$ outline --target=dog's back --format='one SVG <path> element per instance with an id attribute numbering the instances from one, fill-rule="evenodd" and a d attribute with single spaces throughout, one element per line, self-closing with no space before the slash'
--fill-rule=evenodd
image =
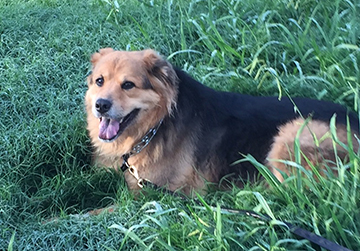
<path id="1" fill-rule="evenodd" d="M 337 134 L 340 141 L 348 144 L 346 124 L 348 119 L 351 126 L 352 143 L 357 151 L 358 147 L 357 139 L 353 135 L 358 134 L 359 128 L 359 119 L 355 114 L 344 107 L 335 103 L 304 98 L 292 98 L 284 97 L 280 100 L 276 97 L 256 97 L 247 95 L 225 92 L 218 92 L 211 89 L 194 80 L 177 68 L 176 73 L 180 80 L 177 113 L 190 123 L 195 125 L 198 130 L 196 148 L 196 166 L 199 170 L 212 168 L 212 180 L 220 180 L 224 175 L 234 174 L 244 179 L 256 179 L 257 171 L 251 163 L 243 162 L 236 165 L 231 164 L 248 154 L 252 155 L 258 161 L 268 165 L 281 181 L 282 179 L 276 169 L 281 169 L 284 173 L 288 173 L 283 163 L 276 160 L 294 160 L 293 151 L 295 139 L 299 130 L 304 132 L 298 137 L 303 145 L 302 149 L 304 154 L 314 158 L 310 161 L 321 163 L 321 158 L 334 159 L 334 152 L 329 125 L 331 118 L 335 117 L 337 128 Z M 322 156 L 313 156 L 320 151 Z M 323 141 L 316 145 L 318 140 Z M 328 139 L 320 139 L 325 136 Z M 187 128 L 191 130 L 191 125 Z"/>

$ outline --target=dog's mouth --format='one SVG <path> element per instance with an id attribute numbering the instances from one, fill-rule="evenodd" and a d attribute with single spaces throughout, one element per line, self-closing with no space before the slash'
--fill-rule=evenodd
<path id="1" fill-rule="evenodd" d="M 126 128 L 126 127 L 130 125 L 137 115 L 139 111 L 139 109 L 134 109 L 134 110 L 124 117 L 122 119 L 118 120 L 107 117 L 100 117 L 99 132 L 99 139 L 106 142 L 111 142 L 118 138 Z"/>

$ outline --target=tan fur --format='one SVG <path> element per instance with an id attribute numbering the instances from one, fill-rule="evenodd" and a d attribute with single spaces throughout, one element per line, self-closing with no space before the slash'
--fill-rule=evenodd
<path id="1" fill-rule="evenodd" d="M 336 158 L 334 148 L 334 140 L 331 135 L 329 125 L 326 123 L 321 121 L 311 120 L 307 122 L 303 119 L 300 118 L 287 123 L 279 128 L 279 134 L 274 138 L 274 142 L 268 154 L 268 165 L 270 169 L 279 181 L 283 182 L 284 178 L 279 171 L 284 173 L 290 175 L 289 167 L 279 160 L 286 160 L 295 161 L 294 152 L 294 146 L 295 140 L 300 130 L 304 130 L 299 134 L 299 140 L 301 152 L 301 165 L 307 169 L 311 169 L 310 164 L 320 169 L 324 168 L 325 161 L 327 162 L 328 166 L 335 166 Z M 338 140 L 348 146 L 347 131 L 344 125 L 337 125 L 337 134 Z M 347 151 L 338 144 L 335 144 L 337 155 L 342 159 L 346 158 Z M 352 135 L 352 141 L 356 152 L 358 148 L 358 146 L 356 138 Z M 302 126 L 306 123 L 304 127 Z"/>
<path id="2" fill-rule="evenodd" d="M 175 99 L 177 91 L 173 82 L 177 82 L 176 75 L 171 67 L 152 50 L 148 50 L 140 52 L 121 52 L 106 48 L 93 55 L 91 59 L 93 66 L 92 73 L 88 78 L 88 90 L 85 97 L 86 109 L 88 114 L 87 118 L 89 135 L 95 148 L 95 161 L 97 165 L 117 169 L 123 164 L 122 155 L 128 153 L 137 142 L 167 114 L 171 114 L 175 107 Z M 135 166 L 140 177 L 144 177 L 159 186 L 164 186 L 173 191 L 182 188 L 185 193 L 190 193 L 190 188 L 204 188 L 203 180 L 197 173 L 193 166 L 192 143 L 191 139 L 171 140 L 157 144 L 155 148 L 146 148 L 139 154 L 132 156 L 129 160 L 129 164 Z M 135 108 L 142 108 L 137 121 L 123 132 L 121 136 L 111 143 L 105 143 L 98 139 L 99 129 L 99 118 L 93 117 L 94 102 L 99 98 L 110 98 L 115 101 L 115 110 L 125 115 Z M 125 178 L 130 189 L 139 189 L 136 179 L 126 171 Z M 136 88 L 126 92 L 119 86 L 126 80 L 131 81 L 136 84 Z M 93 82 L 98 76 L 103 76 L 105 80 L 104 86 L 100 88 Z M 152 89 L 144 89 L 141 84 L 145 79 L 151 83 Z M 153 169 L 145 168 L 145 165 L 157 167 Z M 156 76 L 152 74 L 153 70 L 159 70 Z M 157 64 L 159 64 L 159 69 L 153 69 Z M 169 140 L 174 135 L 168 135 Z"/>
<path id="3" fill-rule="evenodd" d="M 263 142 L 260 136 L 255 143 L 250 138 L 259 131 L 254 131 L 248 135 L 243 134 L 247 128 L 242 128 L 242 123 L 248 119 L 247 110 L 238 118 L 234 120 L 234 116 L 240 116 L 237 112 L 238 108 L 229 107 L 229 109 L 237 110 L 215 123 L 211 123 L 212 127 L 204 134 L 201 130 L 203 125 L 213 118 L 209 114 L 221 114 L 227 107 L 222 106 L 225 96 L 215 96 L 220 98 L 215 104 L 221 108 L 208 111 L 214 96 L 210 96 L 197 92 L 193 99 L 202 98 L 200 102 L 206 101 L 202 112 L 203 117 L 193 111 L 191 105 L 185 108 L 190 111 L 186 120 L 182 121 L 173 114 L 178 114 L 177 104 L 179 91 L 179 80 L 174 68 L 154 51 L 150 50 L 130 52 L 116 51 L 107 47 L 92 55 L 91 59 L 92 67 L 92 72 L 88 79 L 88 89 L 85 98 L 89 136 L 95 149 L 94 156 L 96 165 L 108 168 L 119 169 L 123 163 L 123 155 L 128 154 L 149 130 L 157 125 L 164 117 L 175 122 L 164 123 L 160 129 L 166 126 L 160 137 L 156 138 L 156 143 L 147 146 L 139 153 L 130 157 L 128 162 L 135 167 L 140 178 L 145 178 L 157 185 L 165 187 L 173 191 L 180 189 L 187 194 L 191 194 L 193 190 L 203 193 L 207 182 L 220 182 L 223 175 L 230 174 L 229 167 L 234 160 L 230 163 L 224 164 L 228 153 L 219 153 L 221 149 L 227 149 L 229 139 L 234 144 L 233 138 L 244 137 L 244 145 L 251 141 L 256 147 L 250 146 L 250 150 L 255 151 L 263 146 L 258 157 L 263 160 L 268 153 L 268 160 L 267 165 L 279 180 L 283 182 L 283 178 L 279 171 L 290 174 L 288 167 L 277 160 L 294 160 L 294 141 L 305 120 L 301 119 L 293 120 L 281 126 L 269 152 L 267 152 L 275 130 L 270 131 L 271 135 Z M 313 120 L 307 123 L 299 138 L 302 152 L 314 166 L 323 166 L 325 160 L 335 161 L 333 143 L 327 123 Z M 131 124 L 121 133 L 105 142 L 99 139 L 99 133 L 100 117 L 97 112 L 96 103 L 100 99 L 112 100 L 111 110 L 106 112 L 110 117 L 123 118 L 135 110 L 139 111 Z M 138 190 L 137 180 L 127 170 L 124 175 L 130 190 Z M 347 145 L 347 134 L 345 126 L 338 125 L 337 137 Z M 346 152 L 340 146 L 336 145 L 338 157 L 345 158 Z M 122 84 L 129 81 L 134 83 L 135 87 L 127 89 L 122 88 Z M 228 127 L 225 121 L 236 121 L 236 126 Z M 308 162 L 302 157 L 301 164 L 309 168 Z M 99 86 L 95 81 L 101 77 L 104 82 Z M 354 148 L 358 150 L 357 140 L 353 137 Z M 201 154 L 197 151 L 199 144 L 203 146 Z M 208 154 L 207 159 L 199 159 L 204 154 Z M 178 102 L 178 107 L 189 100 L 185 99 L 184 103 Z M 192 127 L 188 130 L 188 125 L 192 122 Z M 233 136 L 229 133 L 238 130 Z M 177 128 L 182 126 L 181 134 Z M 283 122 L 279 121 L 273 128 Z M 243 173 L 241 179 L 248 175 Z M 193 81 L 188 78 L 184 82 Z M 263 130 L 267 127 L 257 127 Z M 195 166 L 196 160 L 199 166 Z M 200 90 L 206 92 L 205 88 Z"/>

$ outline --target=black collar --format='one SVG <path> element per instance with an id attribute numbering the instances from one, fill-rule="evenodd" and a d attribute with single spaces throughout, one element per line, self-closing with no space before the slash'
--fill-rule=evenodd
<path id="1" fill-rule="evenodd" d="M 130 166 L 129 162 L 128 164 L 128 159 L 132 156 L 137 154 L 141 152 L 150 142 L 156 134 L 163 121 L 163 119 L 161 119 L 157 125 L 149 130 L 145 135 L 140 141 L 140 142 L 135 145 L 130 152 L 125 154 L 122 156 L 123 160 L 123 163 L 121 167 L 121 169 L 124 173 Z"/>

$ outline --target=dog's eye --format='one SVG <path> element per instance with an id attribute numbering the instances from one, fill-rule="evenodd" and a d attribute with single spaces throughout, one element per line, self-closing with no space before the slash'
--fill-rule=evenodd
<path id="1" fill-rule="evenodd" d="M 100 87 L 104 84 L 104 79 L 102 76 L 100 77 L 95 80 L 96 84 Z"/>
<path id="2" fill-rule="evenodd" d="M 136 86 L 135 85 L 135 84 L 131 82 L 128 81 L 126 82 L 121 85 L 122 89 L 127 90 L 131 89 Z"/>

